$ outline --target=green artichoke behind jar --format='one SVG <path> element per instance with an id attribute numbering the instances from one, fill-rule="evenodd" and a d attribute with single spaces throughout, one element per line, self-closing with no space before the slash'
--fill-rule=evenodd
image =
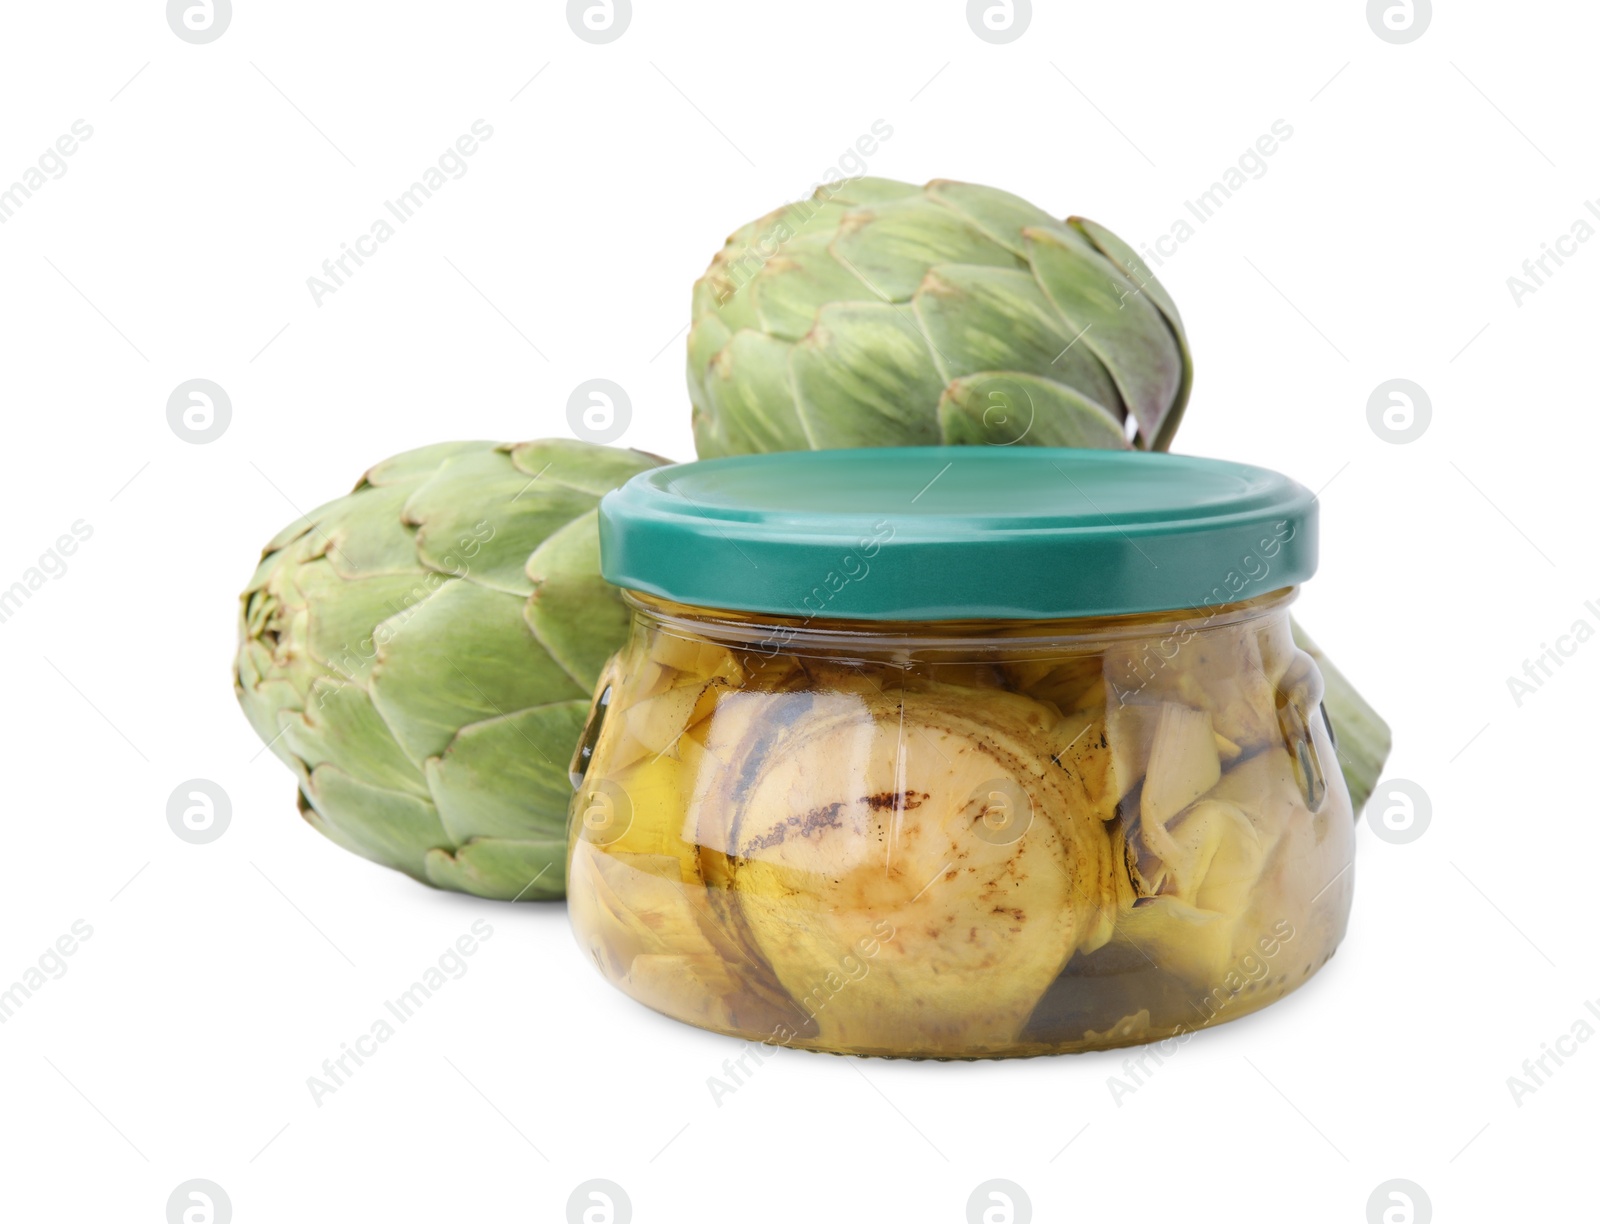
<path id="1" fill-rule="evenodd" d="M 299 809 L 309 823 L 346 848 L 432 885 L 498 899 L 543 899 L 563 896 L 570 761 L 600 669 L 626 637 L 628 616 L 618 596 L 599 576 L 595 505 L 603 494 L 662 461 L 639 452 L 559 440 L 507 445 L 478 442 L 443 443 L 398 455 L 371 469 L 350 494 L 297 521 L 270 541 L 242 600 L 235 687 L 244 712 L 261 738 L 299 776 Z"/>
<path id="2" fill-rule="evenodd" d="M 1006 191 L 938 179 L 922 188 L 881 179 L 859 179 L 821 188 L 811 200 L 788 205 L 734 233 L 695 288 L 689 348 L 689 381 L 700 457 L 795 449 L 980 443 L 1122 448 L 1166 449 L 1187 400 L 1193 372 L 1177 307 L 1125 242 L 1082 217 L 1061 221 Z"/>

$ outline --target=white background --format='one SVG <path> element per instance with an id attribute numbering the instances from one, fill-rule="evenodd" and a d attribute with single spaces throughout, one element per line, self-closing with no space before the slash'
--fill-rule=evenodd
<path id="1" fill-rule="evenodd" d="M 1024 36 L 1002 47 L 978 39 L 955 0 L 637 3 L 629 30 L 609 46 L 581 42 L 558 3 L 239 3 L 225 36 L 201 47 L 176 38 L 156 1 L 7 5 L 0 34 L 0 184 L 17 177 L 80 118 L 95 134 L 0 230 L 0 391 L 5 431 L 0 587 L 15 580 L 79 518 L 94 535 L 0 632 L 9 767 L 0 985 L 19 975 L 79 918 L 94 935 L 0 1030 L 0 1133 L 7 1218 L 160 1221 L 173 1187 L 198 1176 L 221 1184 L 244 1221 L 561 1220 L 575 1184 L 602 1176 L 626 1187 L 636 1219 L 963 1220 L 972 1187 L 999 1176 L 1024 1186 L 1037 1219 L 1364 1220 L 1373 1187 L 1400 1176 L 1424 1186 L 1438 1221 L 1555 1218 L 1591 1181 L 1600 1040 L 1517 1105 L 1506 1082 L 1600 998 L 1594 942 L 1596 643 L 1517 707 L 1505 680 L 1600 601 L 1594 542 L 1596 241 L 1518 305 L 1505 282 L 1600 195 L 1592 79 L 1600 12 L 1589 4 L 1453 2 L 1408 46 L 1379 40 L 1358 0 L 1268 5 L 1038 3 Z M 879 118 L 893 126 L 872 173 L 989 182 L 1148 244 L 1279 118 L 1295 131 L 1255 179 L 1157 271 L 1187 316 L 1199 377 L 1177 450 L 1262 463 L 1323 491 L 1323 564 L 1298 613 L 1396 729 L 1390 774 L 1417 781 L 1433 801 L 1429 831 L 1399 847 L 1360 827 L 1355 916 L 1342 952 L 1300 993 L 1252 1018 L 1205 1033 L 1119 1105 L 1106 1086 L 1126 1053 L 989 1064 L 881 1063 L 783 1051 L 718 1107 L 705 1085 L 738 1044 L 672 1024 L 614 992 L 578 954 L 560 905 L 509 907 L 431 891 L 324 842 L 295 815 L 291 776 L 255 741 L 229 689 L 237 596 L 265 539 L 389 454 L 437 439 L 565 436 L 567 394 L 587 378 L 613 378 L 632 395 L 631 446 L 693 457 L 681 356 L 692 282 L 732 228 L 803 193 Z M 470 967 L 320 1108 L 305 1083 L 478 918 L 495 930 Z M 343 288 L 316 306 L 305 282 L 479 118 L 495 130 L 476 158 Z M 192 777 L 212 778 L 233 798 L 232 827 L 208 846 L 181 843 L 164 818 L 168 794 Z M 221 439 L 193 446 L 167 427 L 168 393 L 198 376 L 227 388 L 235 415 Z M 1369 393 L 1396 376 L 1427 388 L 1434 419 L 1419 441 L 1393 446 L 1367 425 Z"/>

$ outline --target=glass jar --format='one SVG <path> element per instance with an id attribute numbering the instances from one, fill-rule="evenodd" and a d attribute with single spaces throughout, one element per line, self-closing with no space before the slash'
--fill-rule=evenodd
<path id="1" fill-rule="evenodd" d="M 1323 711 L 1317 666 L 1292 640 L 1287 606 L 1315 565 L 1315 502 L 1300 486 L 1259 469 L 1153 454 L 928 449 L 745 457 L 645 473 L 602 504 L 603 572 L 626 589 L 635 617 L 629 642 L 605 670 L 575 763 L 567 892 L 576 937 L 604 974 L 632 997 L 674 1018 L 749 1040 L 857 1055 L 970 1058 L 1091 1050 L 1163 1039 L 1249 1013 L 1293 990 L 1329 959 L 1343 934 L 1351 900 L 1352 812 Z"/>

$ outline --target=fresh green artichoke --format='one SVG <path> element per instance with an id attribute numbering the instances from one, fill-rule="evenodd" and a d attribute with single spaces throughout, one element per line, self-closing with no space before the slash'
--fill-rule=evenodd
<path id="1" fill-rule="evenodd" d="M 1125 242 L 1085 218 L 1058 220 L 1018 197 L 992 188 L 939 180 L 922 187 L 866 177 L 820 189 L 812 199 L 789 205 L 735 232 L 695 288 L 689 348 L 689 381 L 699 456 L 864 446 L 987 443 L 1119 448 L 1165 449 L 1188 399 L 1193 374 L 1182 324 L 1174 303 Z"/>
<path id="2" fill-rule="evenodd" d="M 786 450 L 948 444 L 1044 445 L 1165 450 L 1172 442 L 1191 389 L 1192 363 L 1177 307 L 1132 249 L 1108 230 L 1080 217 L 1061 222 L 1011 193 L 938 179 L 925 187 L 867 177 L 821 188 L 811 200 L 788 205 L 736 231 L 695 286 L 688 350 L 688 378 L 699 457 Z M 1378 779 L 1390 748 L 1390 729 L 1335 667 L 1315 651 L 1325 679 L 1324 707 L 1338 743 L 1342 771 L 1358 813 Z"/>
<path id="3" fill-rule="evenodd" d="M 626 638 L 627 612 L 616 592 L 599 577 L 596 505 L 603 494 L 662 461 L 645 454 L 569 440 L 498 446 L 487 442 L 445 443 L 401 454 L 371 469 L 350 494 L 297 521 L 271 541 L 243 597 L 235 689 L 255 731 L 300 778 L 300 809 L 307 821 L 344 847 L 436 886 L 504 900 L 563 896 L 570 761 L 601 666 Z"/>

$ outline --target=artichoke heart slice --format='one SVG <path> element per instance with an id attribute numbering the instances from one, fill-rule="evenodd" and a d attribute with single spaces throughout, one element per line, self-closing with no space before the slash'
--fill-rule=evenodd
<path id="1" fill-rule="evenodd" d="M 1246 749 L 1276 742 L 1280 736 L 1275 692 L 1286 658 L 1276 649 L 1264 656 L 1259 630 L 1248 624 L 1226 624 L 1198 630 L 1186 625 L 1158 644 L 1145 640 L 1107 652 L 1106 676 L 1119 701 L 1176 702 L 1210 713 L 1214 731 L 1235 746 Z M 1170 653 L 1163 653 L 1161 647 L 1167 639 L 1177 643 Z"/>
<path id="2" fill-rule="evenodd" d="M 1224 980 L 1233 956 L 1239 922 L 1236 918 L 1194 906 L 1172 895 L 1145 899 L 1119 920 L 1116 939 L 1134 945 L 1148 962 L 1175 976 L 1197 995 L 1205 995 Z M 1186 1027 L 1201 1027 L 1208 1019 L 1196 1002 L 1189 1005 L 1190 1015 L 1178 1015 L 1175 1019 Z"/>
<path id="3" fill-rule="evenodd" d="M 1119 919 L 1115 938 L 1133 943 L 1148 957 L 1203 992 L 1221 989 L 1252 949 L 1252 937 L 1272 929 L 1289 938 L 1317 922 L 1318 902 L 1348 866 L 1348 838 L 1318 838 L 1319 827 L 1331 828 L 1306 809 L 1287 750 L 1277 747 L 1264 750 L 1230 768 L 1206 794 L 1161 828 L 1164 849 L 1156 852 L 1147 827 L 1138 834 L 1146 853 L 1138 857 L 1137 874 L 1159 881 L 1159 895 L 1147 895 Z M 1314 936 L 1299 946 L 1320 946 Z"/>
<path id="4" fill-rule="evenodd" d="M 1250 906 L 1257 881 L 1261 874 L 1267 850 L 1246 814 L 1233 804 L 1209 799 L 1194 804 L 1167 830 L 1179 854 L 1178 880 L 1182 881 L 1177 896 L 1201 909 L 1236 917 L 1243 915 Z"/>
<path id="5" fill-rule="evenodd" d="M 759 966 L 750 963 L 677 877 L 678 866 L 671 858 L 601 851 L 579 840 L 569 864 L 573 927 L 580 932 L 580 945 L 608 978 L 626 984 L 630 993 L 655 1009 L 729 1032 L 771 1032 L 800 1023 L 799 1013 Z"/>
<path id="6" fill-rule="evenodd" d="M 1194 858 L 1179 847 L 1167 826 L 1172 819 L 1217 783 L 1221 775 L 1219 754 L 1209 713 L 1171 702 L 1162 704 L 1153 731 L 1148 768 L 1140 798 L 1140 839 L 1145 850 L 1163 861 L 1174 887 L 1162 890 L 1188 894 L 1196 887 Z"/>
<path id="7" fill-rule="evenodd" d="M 1052 708 L 1015 694 L 927 685 L 916 691 L 884 691 L 868 682 L 835 686 L 776 735 L 753 736 L 704 804 L 716 810 L 698 823 L 701 844 L 726 857 L 732 914 L 742 936 L 814 1022 L 825 1046 L 864 1052 L 965 1054 L 1014 1044 L 1038 1000 L 1078 946 L 1106 938 L 1116 905 L 1111 837 L 1081 786 L 1051 759 L 1058 716 Z"/>
<path id="8" fill-rule="evenodd" d="M 1139 776 L 1139 772 L 1131 772 L 1124 752 L 1119 752 L 1120 744 L 1112 739 L 1112 728 L 1104 708 L 1095 707 L 1085 710 L 1076 710 L 1061 719 L 1054 733 L 1054 745 L 1051 755 L 1052 763 L 1071 777 L 1102 821 L 1110 822 L 1116 818 L 1118 804 Z"/>

